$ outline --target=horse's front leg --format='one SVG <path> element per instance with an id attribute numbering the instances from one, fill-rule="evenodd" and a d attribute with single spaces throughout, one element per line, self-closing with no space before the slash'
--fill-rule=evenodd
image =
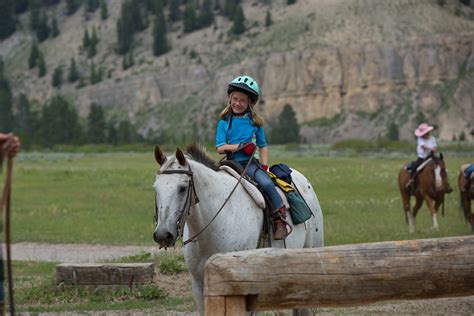
<path id="1" fill-rule="evenodd" d="M 196 304 L 199 314 L 200 315 L 204 315 L 204 302 L 203 287 L 202 280 L 199 280 L 194 277 L 192 279 L 192 288 L 193 294 Z"/>
<path id="2" fill-rule="evenodd" d="M 425 200 L 430 211 L 432 219 L 432 225 L 431 229 L 435 231 L 439 230 L 439 228 L 437 218 L 437 209 L 439 208 L 440 202 L 438 201 L 436 201 L 436 205 L 433 205 L 433 199 L 427 196 L 425 196 Z"/>

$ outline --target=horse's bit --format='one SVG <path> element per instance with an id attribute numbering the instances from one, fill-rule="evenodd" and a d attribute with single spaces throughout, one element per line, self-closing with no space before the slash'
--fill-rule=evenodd
<path id="1" fill-rule="evenodd" d="M 190 214 L 192 203 L 192 198 L 194 194 L 194 204 L 198 204 L 199 200 L 196 193 L 193 180 L 193 173 L 191 170 L 190 166 L 188 166 L 188 170 L 179 170 L 181 169 L 157 171 L 157 174 L 185 174 L 191 177 L 190 178 L 187 189 L 186 198 L 183 206 L 181 211 L 179 212 L 179 216 L 177 221 L 178 229 L 178 234 L 182 239 L 184 227 L 187 218 Z M 155 213 L 154 220 L 156 225 L 158 218 L 158 210 L 157 203 L 155 197 Z"/>

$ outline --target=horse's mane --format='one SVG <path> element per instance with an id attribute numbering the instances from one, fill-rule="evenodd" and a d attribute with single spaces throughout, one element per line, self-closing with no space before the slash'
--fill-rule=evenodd
<path id="1" fill-rule="evenodd" d="M 218 171 L 219 169 L 216 161 L 210 157 L 208 155 L 205 148 L 201 145 L 196 143 L 193 143 L 188 145 L 186 150 L 187 154 L 191 157 L 191 159 L 202 164 L 211 169 L 215 171 Z"/>

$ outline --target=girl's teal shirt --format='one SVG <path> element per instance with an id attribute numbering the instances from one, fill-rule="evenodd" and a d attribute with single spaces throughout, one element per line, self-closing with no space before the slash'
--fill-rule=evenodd
<path id="1" fill-rule="evenodd" d="M 256 127 L 253 122 L 249 113 L 237 116 L 235 115 L 229 115 L 225 120 L 221 120 L 218 122 L 216 134 L 216 148 L 226 144 L 239 144 L 245 142 L 254 142 L 259 148 L 266 147 L 267 144 L 263 127 Z M 234 159 L 239 162 L 246 161 L 250 157 L 240 152 L 236 152 L 234 155 Z"/>

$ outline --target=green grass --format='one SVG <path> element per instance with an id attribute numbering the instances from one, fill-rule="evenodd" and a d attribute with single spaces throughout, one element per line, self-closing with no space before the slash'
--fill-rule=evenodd
<path id="1" fill-rule="evenodd" d="M 90 153 L 86 154 L 22 153 L 15 163 L 12 203 L 13 210 L 12 221 L 13 242 L 30 241 L 56 243 L 81 243 L 153 245 L 152 236 L 153 228 L 154 196 L 152 185 L 158 168 L 150 148 L 150 153 Z M 407 155 L 375 155 L 360 154 L 350 157 L 333 157 L 330 152 L 327 157 L 312 157 L 311 151 L 289 150 L 276 147 L 271 163 L 284 162 L 304 173 L 315 186 L 324 213 L 326 245 L 426 237 L 436 237 L 465 234 L 469 232 L 458 212 L 458 190 L 446 197 L 446 217 L 439 220 L 441 229 L 436 233 L 429 231 L 429 218 L 426 208 L 422 208 L 418 218 L 419 233 L 408 236 L 396 181 L 399 168 L 414 157 Z M 451 185 L 455 188 L 458 167 L 462 164 L 469 162 L 469 158 L 446 156 Z"/>
<path id="2" fill-rule="evenodd" d="M 152 186 L 157 168 L 151 149 L 146 153 L 21 153 L 15 163 L 13 183 L 12 210 L 13 242 L 88 243 L 126 245 L 152 245 L 154 198 Z M 409 235 L 396 181 L 401 165 L 415 157 L 399 152 L 366 153 L 357 151 L 338 151 L 328 146 L 288 146 L 273 146 L 271 163 L 284 162 L 304 173 L 315 187 L 324 215 L 325 242 L 327 246 L 344 244 L 466 235 L 471 233 L 459 211 L 456 179 L 459 166 L 470 161 L 471 157 L 465 152 L 446 154 L 445 158 L 449 171 L 450 182 L 455 191 L 446 197 L 445 217 L 439 216 L 440 231 L 436 232 L 431 231 L 431 220 L 425 205 L 417 216 L 417 232 Z M 126 288 L 93 290 L 58 288 L 53 281 L 54 263 L 15 262 L 14 268 L 17 299 L 19 310 L 34 312 L 49 312 L 103 310 L 146 310 L 166 314 L 166 310 L 189 310 L 194 308 L 190 295 L 182 297 L 170 296 L 157 285 L 131 289 Z M 169 277 L 179 277 L 186 268 L 181 254 L 169 253 L 154 255 L 146 253 L 120 259 L 120 262 L 156 262 L 162 275 Z"/>
<path id="3" fill-rule="evenodd" d="M 192 297 L 188 295 L 172 296 L 160 287 L 160 282 L 130 287 L 126 286 L 106 287 L 80 287 L 60 286 L 56 285 L 53 277 L 56 263 L 14 261 L 13 264 L 16 305 L 19 311 L 40 312 L 53 312 L 107 310 L 125 310 L 138 309 L 142 311 L 147 309 L 155 313 L 160 311 L 166 314 L 165 310 L 183 310 L 187 311 L 195 309 Z M 125 257 L 116 261 L 125 262 L 147 262 L 154 261 L 160 268 L 160 274 L 177 274 L 187 270 L 184 264 L 184 257 L 180 255 L 166 253 L 154 255 L 143 253 L 135 256 Z M 163 262 L 167 268 L 162 270 L 161 266 Z M 168 267 L 179 267 L 181 268 L 172 270 Z"/>

